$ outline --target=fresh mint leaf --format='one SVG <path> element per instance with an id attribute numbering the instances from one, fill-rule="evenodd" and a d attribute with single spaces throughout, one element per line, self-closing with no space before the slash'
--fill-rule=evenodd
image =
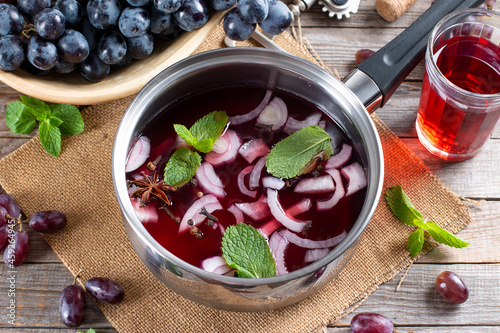
<path id="1" fill-rule="evenodd" d="M 229 266 L 236 269 L 239 277 L 250 278 L 259 278 L 276 276 L 276 265 L 273 256 L 265 239 L 256 229 L 249 225 L 244 223 L 238 223 L 227 228 L 222 239 L 222 250 L 223 256 Z"/>
<path id="2" fill-rule="evenodd" d="M 333 152 L 330 135 L 325 130 L 318 126 L 307 126 L 280 141 L 271 149 L 267 157 L 266 163 L 267 171 L 276 177 L 281 178 L 293 178 L 305 172 L 307 167 L 311 162 L 320 152 L 324 152 L 324 159 L 329 158 Z"/>
<path id="3" fill-rule="evenodd" d="M 466 247 L 469 243 L 457 237 L 441 227 L 435 223 L 431 221 L 425 222 L 426 229 L 432 237 L 433 239 L 442 244 L 447 245 L 451 247 L 460 248 Z"/>
<path id="4" fill-rule="evenodd" d="M 201 164 L 201 157 L 197 152 L 192 152 L 189 148 L 184 147 L 175 151 L 171 156 L 169 160 L 166 165 L 164 173 L 164 182 L 169 185 L 178 187 L 182 186 L 191 180 L 200 164 Z"/>
<path id="5" fill-rule="evenodd" d="M 8 103 L 6 107 L 6 123 L 10 130 L 15 133 L 24 134 L 28 134 L 35 128 L 36 124 L 36 118 L 33 114 L 28 111 L 23 103 L 19 101 L 13 101 L 15 102 Z"/>
<path id="6" fill-rule="evenodd" d="M 88 330 L 84 332 L 85 331 L 80 331 L 76 333 L 96 333 L 96 331 L 94 329 L 90 328 Z"/>
<path id="7" fill-rule="evenodd" d="M 411 226 L 415 226 L 415 220 L 422 220 L 422 215 L 413 205 L 409 198 L 403 190 L 401 186 L 398 185 L 390 188 L 386 191 L 386 200 L 389 207 L 394 214 L 403 222 Z"/>
<path id="8" fill-rule="evenodd" d="M 183 125 L 178 124 L 174 124 L 174 129 L 177 134 L 187 143 L 192 146 L 197 142 L 196 137 L 193 136 L 189 130 Z"/>
<path id="9" fill-rule="evenodd" d="M 52 104 L 49 106 L 51 111 L 51 115 L 58 118 L 63 121 L 60 126 L 60 130 L 62 135 L 74 135 L 79 134 L 83 131 L 84 127 L 84 123 L 80 111 L 75 106 L 66 104 Z"/>
<path id="10" fill-rule="evenodd" d="M 216 141 L 222 133 L 227 125 L 228 119 L 226 112 L 222 111 L 214 111 L 200 119 L 193 124 L 190 129 L 191 134 L 196 138 L 198 142 L 207 139 L 211 139 L 214 141 Z"/>
<path id="11" fill-rule="evenodd" d="M 207 153 L 211 151 L 213 149 L 214 141 L 212 138 L 207 138 L 196 142 L 193 146 L 195 149 L 203 153 Z"/>
<path id="12" fill-rule="evenodd" d="M 58 126 L 63 122 L 54 116 L 50 118 L 40 122 L 39 127 L 39 133 L 40 141 L 42 145 L 48 153 L 58 158 L 61 150 L 61 132 Z"/>
<path id="13" fill-rule="evenodd" d="M 420 253 L 423 247 L 424 241 L 425 241 L 424 236 L 424 230 L 420 228 L 417 228 L 408 238 L 408 240 L 407 247 L 412 257 L 414 257 Z"/>
<path id="14" fill-rule="evenodd" d="M 20 97 L 21 97 L 22 102 L 26 107 L 29 112 L 34 116 L 35 116 L 37 120 L 41 122 L 42 121 L 50 117 L 51 111 L 48 105 L 44 102 L 35 98 L 21 95 Z"/>

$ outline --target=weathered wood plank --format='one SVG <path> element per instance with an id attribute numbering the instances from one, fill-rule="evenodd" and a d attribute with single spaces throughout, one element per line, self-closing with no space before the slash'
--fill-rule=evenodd
<path id="1" fill-rule="evenodd" d="M 475 326 L 471 327 L 469 326 L 465 327 L 455 326 L 443 326 L 421 327 L 395 326 L 395 332 L 404 333 L 406 332 L 411 333 L 437 333 L 435 332 L 444 333 L 479 333 L 477 332 L 486 333 L 498 333 L 500 329 L 496 326 Z M 328 327 L 327 330 L 328 333 L 351 333 L 352 331 L 347 327 Z"/>

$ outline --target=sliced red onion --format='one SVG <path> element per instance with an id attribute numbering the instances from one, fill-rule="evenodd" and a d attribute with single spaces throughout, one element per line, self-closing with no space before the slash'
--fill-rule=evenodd
<path id="1" fill-rule="evenodd" d="M 288 242 L 292 243 L 300 247 L 311 249 L 327 248 L 332 247 L 337 245 L 346 237 L 347 233 L 344 231 L 339 235 L 329 238 L 325 240 L 317 241 L 302 238 L 288 230 L 284 228 L 284 230 L 280 232 L 284 238 L 288 240 Z"/>
<path id="2" fill-rule="evenodd" d="M 348 196 L 362 189 L 367 186 L 367 180 L 365 172 L 363 167 L 359 162 L 355 162 L 341 169 L 341 173 L 348 181 L 347 189 L 345 196 Z"/>
<path id="3" fill-rule="evenodd" d="M 308 116 L 308 117 L 301 121 L 291 117 L 288 117 L 287 121 L 283 130 L 286 134 L 291 134 L 303 128 L 304 127 L 318 125 L 321 119 L 322 115 L 321 113 L 315 113 Z"/>
<path id="4" fill-rule="evenodd" d="M 272 219 L 262 224 L 258 229 L 259 231 L 264 237 L 269 238 L 273 232 L 283 225 L 273 217 Z"/>
<path id="5" fill-rule="evenodd" d="M 249 203 L 236 203 L 235 206 L 240 209 L 243 213 L 251 218 L 255 221 L 258 221 L 270 215 L 270 212 L 266 197 L 263 194 L 257 201 Z"/>
<path id="6" fill-rule="evenodd" d="M 257 196 L 257 190 L 253 190 L 253 191 L 248 189 L 245 184 L 245 176 L 250 173 L 251 173 L 254 168 L 254 165 L 250 165 L 245 168 L 238 174 L 237 181 L 238 187 L 241 193 L 251 197 L 254 198 Z"/>
<path id="7" fill-rule="evenodd" d="M 286 210 L 286 213 L 291 216 L 294 217 L 304 212 L 309 211 L 312 207 L 312 200 L 308 198 L 305 198 L 290 207 Z"/>
<path id="8" fill-rule="evenodd" d="M 214 166 L 219 166 L 233 161 L 236 159 L 238 150 L 241 144 L 241 140 L 234 130 L 227 130 L 225 134 L 218 139 L 217 141 L 226 136 L 229 141 L 229 147 L 226 151 L 222 153 L 218 153 L 213 150 L 205 155 L 205 161 L 208 162 Z"/>
<path id="9" fill-rule="evenodd" d="M 332 177 L 329 175 L 324 175 L 324 176 L 305 178 L 301 180 L 295 185 L 294 192 L 298 193 L 315 194 L 320 194 L 324 193 L 333 192 L 335 188 Z"/>
<path id="10" fill-rule="evenodd" d="M 130 172 L 135 170 L 138 168 L 146 161 L 150 154 L 151 146 L 149 138 L 143 136 L 138 138 L 133 147 L 131 151 L 128 159 L 126 165 L 126 172 Z"/>
<path id="11" fill-rule="evenodd" d="M 235 219 L 236 219 L 236 223 L 240 223 L 244 222 L 244 216 L 242 211 L 237 207 L 233 204 L 227 210 L 234 215 Z"/>
<path id="12" fill-rule="evenodd" d="M 276 190 L 280 190 L 285 187 L 285 183 L 282 179 L 275 177 L 271 176 L 267 176 L 262 178 L 262 183 L 264 188 L 271 188 Z"/>
<path id="13" fill-rule="evenodd" d="M 328 248 L 320 248 L 318 249 L 310 249 L 305 252 L 304 259 L 305 262 L 308 263 L 314 262 L 322 258 L 327 255 L 330 251 Z"/>
<path id="14" fill-rule="evenodd" d="M 298 232 L 302 231 L 307 221 L 297 220 L 287 215 L 284 210 L 278 198 L 278 191 L 273 189 L 267 189 L 267 202 L 272 215 L 277 220 L 283 224 L 287 228 L 294 231 Z"/>
<path id="15" fill-rule="evenodd" d="M 325 120 L 321 120 L 318 124 L 318 126 L 322 128 L 322 129 L 326 129 L 326 122 Z"/>
<path id="16" fill-rule="evenodd" d="M 287 120 L 288 114 L 288 110 L 286 105 L 283 100 L 278 97 L 274 97 L 272 101 L 265 107 L 259 115 L 256 121 L 259 124 L 269 126 L 272 131 L 275 131 L 283 127 Z"/>
<path id="17" fill-rule="evenodd" d="M 194 202 L 188 209 L 184 215 L 180 223 L 179 228 L 179 234 L 188 230 L 189 230 L 190 226 L 188 224 L 188 220 L 191 219 L 196 223 L 195 220 L 199 220 L 202 215 L 198 213 L 200 212 L 202 207 L 204 207 L 208 210 L 207 205 L 212 203 L 216 203 L 220 204 L 218 200 L 215 196 L 211 194 L 207 194 L 202 197 Z"/>
<path id="18" fill-rule="evenodd" d="M 333 179 L 335 183 L 335 191 L 331 197 L 327 200 L 317 200 L 317 207 L 318 211 L 323 211 L 328 210 L 334 207 L 345 194 L 344 186 L 343 185 L 341 175 L 339 170 L 335 169 L 327 169 L 326 171 Z"/>
<path id="19" fill-rule="evenodd" d="M 325 169 L 337 169 L 341 167 L 347 163 L 351 157 L 352 153 L 352 146 L 345 144 L 343 144 L 341 148 L 340 152 L 335 155 L 330 157 L 327 161 L 325 165 Z"/>
<path id="20" fill-rule="evenodd" d="M 155 205 L 153 204 L 146 205 L 142 207 L 140 207 L 140 199 L 136 198 L 132 198 L 131 201 L 133 207 L 137 217 L 143 223 L 154 223 L 158 222 L 158 213 Z"/>
<path id="21" fill-rule="evenodd" d="M 228 136 L 222 135 L 214 142 L 213 146 L 212 151 L 218 154 L 222 154 L 228 151 L 230 147 L 230 141 Z"/>
<path id="22" fill-rule="evenodd" d="M 279 232 L 274 232 L 271 237 L 269 241 L 269 246 L 272 253 L 275 259 L 276 267 L 277 271 L 277 275 L 283 275 L 289 272 L 288 271 L 285 264 L 284 255 L 288 242 Z"/>
<path id="23" fill-rule="evenodd" d="M 210 182 L 216 186 L 223 187 L 224 187 L 224 185 L 219 177 L 216 173 L 212 164 L 204 162 L 206 163 L 204 163 L 201 164 L 204 164 L 205 173 Z"/>
<path id="24" fill-rule="evenodd" d="M 266 162 L 266 156 L 262 156 L 257 162 L 254 167 L 254 168 L 250 174 L 249 184 L 249 188 L 251 189 L 255 189 L 259 187 L 261 175 L 262 175 L 262 171 L 265 166 Z"/>
<path id="25" fill-rule="evenodd" d="M 228 266 L 225 260 L 222 256 L 214 256 L 204 259 L 201 263 L 201 268 L 209 272 L 222 275 L 227 273 L 232 270 L 232 268 Z"/>
<path id="26" fill-rule="evenodd" d="M 213 169 L 212 165 L 206 162 L 203 162 L 196 171 L 195 176 L 197 180 L 198 184 L 204 191 L 212 194 L 219 198 L 223 198 L 227 195 L 222 186 L 222 182 L 220 180 Z M 207 176 L 207 168 L 212 170 L 209 172 L 213 172 L 212 179 Z M 215 182 L 211 182 L 215 175 Z M 216 184 L 221 184 L 220 186 Z"/>
<path id="27" fill-rule="evenodd" d="M 236 116 L 229 117 L 228 121 L 229 121 L 230 125 L 239 125 L 254 119 L 258 117 L 259 115 L 269 102 L 271 98 L 272 94 L 272 90 L 267 90 L 265 95 L 263 99 L 257 107 L 251 111 L 245 114 Z"/>
<path id="28" fill-rule="evenodd" d="M 238 151 L 241 156 L 249 163 L 252 163 L 257 157 L 264 156 L 268 154 L 270 150 L 266 143 L 261 139 L 256 139 L 249 141 L 242 145 L 241 146 Z"/>

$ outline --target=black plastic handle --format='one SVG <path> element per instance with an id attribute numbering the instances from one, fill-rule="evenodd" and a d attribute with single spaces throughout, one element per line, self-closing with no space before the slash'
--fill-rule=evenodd
<path id="1" fill-rule="evenodd" d="M 357 66 L 357 68 L 369 76 L 375 82 L 382 94 L 383 98 L 380 106 L 383 106 L 397 88 L 406 77 L 420 61 L 424 54 L 430 33 L 436 24 L 446 15 L 456 10 L 480 6 L 486 0 L 438 0 L 412 24 L 398 36 L 374 54 Z"/>

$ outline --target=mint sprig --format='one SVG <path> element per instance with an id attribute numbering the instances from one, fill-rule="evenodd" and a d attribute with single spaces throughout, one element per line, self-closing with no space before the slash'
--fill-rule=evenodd
<path id="1" fill-rule="evenodd" d="M 451 233 L 437 225 L 436 223 L 423 219 L 423 215 L 416 209 L 409 198 L 403 190 L 401 186 L 397 185 L 387 190 L 385 196 L 387 204 L 393 213 L 403 222 L 408 225 L 418 227 L 408 238 L 407 247 L 412 257 L 414 257 L 420 253 L 423 247 L 426 232 L 435 240 L 438 242 L 451 247 L 460 248 L 466 247 L 469 243 L 457 237 Z"/>
<path id="2" fill-rule="evenodd" d="M 236 269 L 239 277 L 248 278 L 259 278 L 276 276 L 276 266 L 274 258 L 264 237 L 254 228 L 250 225 L 243 223 L 238 223 L 227 228 L 222 239 L 222 250 L 223 256 L 227 264 L 232 268 Z"/>
<path id="3" fill-rule="evenodd" d="M 12 132 L 22 134 L 28 134 L 35 129 L 37 121 L 39 122 L 39 135 L 41 144 L 49 154 L 58 157 L 61 150 L 61 135 L 75 135 L 81 133 L 84 128 L 84 123 L 79 110 L 75 106 L 64 104 L 51 104 L 49 105 L 42 101 L 28 96 L 20 96 L 22 101 L 15 101 L 7 104 L 6 113 L 6 124 Z"/>
<path id="4" fill-rule="evenodd" d="M 172 186 L 180 187 L 190 181 L 195 174 L 197 169 L 201 163 L 201 156 L 196 152 L 191 151 L 189 148 L 183 147 L 174 152 L 171 156 L 165 167 L 164 174 L 164 182 Z"/>
<path id="5" fill-rule="evenodd" d="M 174 128 L 177 134 L 191 146 L 195 149 L 203 153 L 207 153 L 211 151 L 214 143 L 222 133 L 227 125 L 228 117 L 224 111 L 214 111 L 195 122 L 188 130 L 184 125 L 174 124 Z"/>

